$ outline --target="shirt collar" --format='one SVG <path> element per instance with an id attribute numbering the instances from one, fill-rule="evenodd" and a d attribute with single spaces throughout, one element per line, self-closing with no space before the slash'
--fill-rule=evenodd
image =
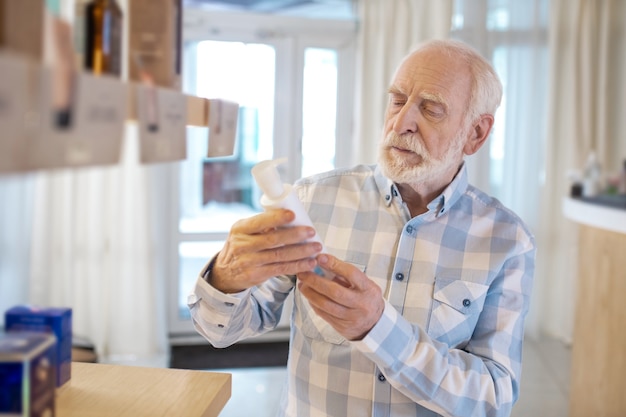
<path id="1" fill-rule="evenodd" d="M 437 218 L 449 211 L 465 192 L 468 186 L 468 178 L 466 164 L 463 162 L 457 174 L 452 181 L 443 191 L 440 195 L 428 204 L 429 211 L 433 211 Z"/>
<path id="2" fill-rule="evenodd" d="M 379 165 L 376 165 L 375 170 L 375 180 L 380 193 L 385 205 L 388 207 L 390 206 L 394 198 L 400 196 L 396 186 L 391 180 L 384 176 L 381 169 Z"/>
<path id="3" fill-rule="evenodd" d="M 436 217 L 438 217 L 444 214 L 457 202 L 467 189 L 468 185 L 468 176 L 465 162 L 463 162 L 457 174 L 449 185 L 444 189 L 442 193 L 430 202 L 427 206 L 430 212 L 434 212 Z M 390 206 L 394 198 L 400 197 L 399 192 L 395 183 L 383 175 L 382 171 L 378 165 L 375 169 L 375 179 L 379 190 L 386 206 Z"/>

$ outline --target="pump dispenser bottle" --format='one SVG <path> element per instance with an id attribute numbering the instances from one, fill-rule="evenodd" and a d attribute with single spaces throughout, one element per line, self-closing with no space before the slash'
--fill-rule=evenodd
<path id="1" fill-rule="evenodd" d="M 276 160 L 269 160 L 263 161 L 254 166 L 251 171 L 253 176 L 263 193 L 259 203 L 265 210 L 282 208 L 290 210 L 295 213 L 295 218 L 288 226 L 307 226 L 314 227 L 304 207 L 294 191 L 293 186 L 282 182 L 277 167 L 280 164 L 286 162 L 287 158 L 281 158 Z M 317 267 L 315 271 L 318 275 L 330 277 L 331 274 Z M 318 242 L 323 245 L 317 233 L 307 241 L 311 242 Z"/>

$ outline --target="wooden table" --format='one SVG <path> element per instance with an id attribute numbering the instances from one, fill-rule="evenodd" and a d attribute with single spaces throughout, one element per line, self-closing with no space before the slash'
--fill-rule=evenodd
<path id="1" fill-rule="evenodd" d="M 156 417 L 160 416 L 209 417 L 218 416 L 231 395 L 231 375 L 227 373 L 114 365 L 72 362 L 72 378 L 56 392 L 56 417 Z"/>
<path id="2" fill-rule="evenodd" d="M 622 417 L 626 416 L 626 263 L 626 210 L 614 209 L 569 199 L 564 203 L 564 213 L 567 218 L 580 224 L 576 316 L 573 341 L 569 417 Z"/>

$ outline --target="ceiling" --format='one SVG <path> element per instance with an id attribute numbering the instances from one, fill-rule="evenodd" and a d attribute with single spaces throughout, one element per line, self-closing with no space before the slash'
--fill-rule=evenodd
<path id="1" fill-rule="evenodd" d="M 198 7 L 204 9 L 214 10 L 241 11 L 271 14 L 291 15 L 307 17 L 324 18 L 353 18 L 354 13 L 353 8 L 353 2 L 356 0 L 184 0 L 185 7 Z"/>

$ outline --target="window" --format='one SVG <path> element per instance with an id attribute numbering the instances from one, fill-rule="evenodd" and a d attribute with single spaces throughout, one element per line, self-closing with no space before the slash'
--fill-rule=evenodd
<path id="1" fill-rule="evenodd" d="M 200 11 L 194 13 L 185 28 L 184 85 L 186 92 L 202 97 L 226 99 L 240 104 L 234 155 L 226 157 L 207 158 L 210 128 L 188 128 L 188 158 L 172 168 L 173 183 L 171 196 L 179 196 L 172 205 L 172 219 L 176 226 L 172 231 L 172 247 L 169 326 L 171 335 L 193 333 L 186 301 L 203 265 L 220 250 L 233 223 L 241 218 L 250 216 L 262 210 L 259 204 L 260 192 L 250 173 L 250 169 L 261 160 L 287 157 L 288 163 L 281 166 L 283 180 L 291 183 L 299 177 L 335 168 L 337 155 L 336 137 L 349 135 L 345 124 L 337 123 L 337 101 L 340 94 L 352 96 L 352 83 L 338 83 L 340 77 L 353 72 L 353 52 L 354 24 L 351 20 L 329 22 L 331 29 L 310 19 L 244 14 L 210 14 L 205 21 Z M 288 319 L 284 314 L 283 326 L 287 327 Z"/>
<path id="2" fill-rule="evenodd" d="M 336 119 L 337 107 L 337 51 L 332 49 L 306 48 L 305 53 L 305 61 L 303 77 L 303 103 L 302 114 L 303 118 L 302 151 L 302 175 L 306 176 L 316 172 L 328 170 L 334 168 Z"/>
<path id="3" fill-rule="evenodd" d="M 509 0 L 455 0 L 452 37 L 462 40 L 472 45 L 491 60 L 503 84 L 504 94 L 487 147 L 488 151 L 483 150 L 469 159 L 471 182 L 498 198 L 515 211 L 532 227 L 536 226 L 538 217 L 537 203 L 543 178 L 545 129 L 547 106 L 548 42 L 547 29 L 549 0 L 532 0 L 525 2 Z"/>

